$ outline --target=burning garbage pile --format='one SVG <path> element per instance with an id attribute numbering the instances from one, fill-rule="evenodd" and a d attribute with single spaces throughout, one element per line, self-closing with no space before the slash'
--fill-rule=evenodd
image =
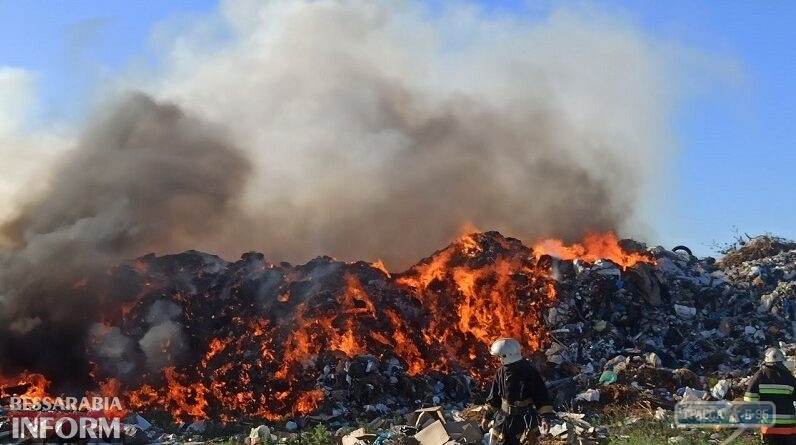
<path id="1" fill-rule="evenodd" d="M 470 400 L 471 389 L 480 387 L 492 371 L 487 348 L 492 338 L 509 334 L 518 337 L 529 349 L 538 350 L 547 342 L 541 314 L 555 303 L 555 288 L 548 259 L 538 258 L 521 242 L 493 232 L 466 236 L 400 274 L 391 274 L 379 264 L 345 263 L 324 256 L 301 266 L 269 263 L 262 255 L 251 252 L 232 264 L 208 254 L 192 252 L 161 257 L 147 256 L 110 271 L 108 277 L 82 280 L 74 285 L 83 292 L 111 296 L 126 304 L 106 312 L 104 319 L 92 324 L 86 355 L 93 365 L 92 377 L 104 394 L 120 394 L 130 408 L 143 412 L 165 410 L 177 419 L 211 418 L 226 421 L 244 418 L 272 419 L 322 412 L 352 415 L 404 412 L 422 403 Z"/>
<path id="2" fill-rule="evenodd" d="M 765 346 L 781 344 L 787 352 L 796 352 L 792 324 L 796 294 L 796 246 L 787 243 L 761 248 L 771 238 L 759 238 L 720 261 L 694 258 L 685 248 L 671 251 L 605 235 L 593 235 L 574 247 L 548 241 L 530 247 L 494 232 L 466 235 L 402 273 L 392 273 L 379 263 L 346 263 L 323 256 L 300 266 L 270 263 L 262 254 L 248 253 L 233 263 L 196 251 L 160 257 L 150 255 L 111 270 L 101 279 L 90 277 L 74 285 L 83 292 L 113 296 L 124 303 L 93 323 L 85 357 L 92 362 L 92 378 L 101 393 L 121 395 L 130 409 L 143 413 L 163 411 L 181 420 L 214 419 L 227 422 L 249 419 L 313 418 L 322 420 L 375 418 L 411 413 L 416 407 L 442 405 L 466 414 L 465 405 L 483 401 L 482 390 L 495 369 L 487 350 L 494 337 L 511 336 L 521 340 L 550 383 L 560 409 L 604 404 L 643 404 L 653 414 L 683 398 L 732 398 L 738 396 Z M 3 378 L 2 395 L 59 391 L 38 374 Z M 594 431 L 583 419 L 577 419 L 582 431 Z"/>

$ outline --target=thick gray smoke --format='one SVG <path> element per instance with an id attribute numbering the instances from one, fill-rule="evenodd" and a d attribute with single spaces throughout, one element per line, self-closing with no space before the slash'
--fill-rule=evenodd
<path id="1" fill-rule="evenodd" d="M 393 268 L 402 268 L 450 241 L 466 222 L 482 230 L 495 229 L 530 242 L 549 235 L 574 241 L 590 230 L 619 230 L 624 234 L 638 234 L 637 206 L 655 185 L 672 145 L 668 139 L 668 112 L 672 101 L 666 53 L 622 20 L 592 9 L 556 11 L 543 18 L 483 13 L 471 5 L 455 3 L 444 11 L 429 11 L 419 2 L 345 1 L 223 2 L 219 24 L 231 39 L 210 43 L 206 35 L 186 33 L 167 52 L 168 74 L 149 89 L 228 129 L 239 146 L 248 149 L 256 171 L 245 197 L 246 216 L 257 223 L 251 227 L 236 228 L 213 241 L 212 250 L 231 257 L 244 248 L 262 250 L 272 259 L 303 261 L 323 253 L 346 259 L 384 260 Z"/>
<path id="2" fill-rule="evenodd" d="M 2 229 L 15 246 L 0 250 L 0 355 L 11 356 L 25 350 L 35 360 L 59 359 L 82 356 L 81 345 L 90 321 L 95 321 L 100 301 L 89 299 L 80 291 L 81 281 L 150 249 L 169 250 L 210 236 L 232 214 L 250 171 L 249 163 L 241 153 L 227 143 L 216 128 L 187 115 L 176 106 L 156 102 L 144 95 L 135 94 L 113 106 L 87 130 L 70 156 L 57 166 L 45 193 L 26 203 L 15 218 L 4 225 Z M 178 330 L 171 318 L 176 314 L 165 310 L 162 319 L 153 318 L 152 342 Z M 122 337 L 112 336 L 106 349 L 110 357 L 127 347 Z M 52 352 L 41 355 L 41 346 Z M 180 344 L 174 343 L 171 348 L 178 351 Z"/>
<path id="3" fill-rule="evenodd" d="M 86 131 L 77 148 L 58 167 L 45 193 L 24 205 L 18 215 L 3 226 L 4 234 L 35 263 L 44 260 L 71 263 L 82 261 L 75 255 L 87 255 L 92 258 L 101 255 L 124 256 L 151 249 L 166 250 L 204 237 L 221 224 L 238 197 L 249 173 L 249 164 L 241 153 L 224 142 L 216 128 L 187 116 L 177 106 L 157 103 L 145 95 L 136 94 L 116 105 Z"/>
<path id="4" fill-rule="evenodd" d="M 139 124 L 134 138 L 149 138 L 147 150 L 103 150 L 91 139 L 124 138 L 124 129 L 111 119 L 93 127 L 86 150 L 76 150 L 43 195 L 5 227 L 14 240 L 40 252 L 40 257 L 62 257 L 52 243 L 64 234 L 74 244 L 122 254 L 202 249 L 233 258 L 253 248 L 276 260 L 303 261 L 324 253 L 343 259 L 385 260 L 389 267 L 401 269 L 451 240 L 466 223 L 486 231 L 494 229 L 530 242 L 552 236 L 574 241 L 588 231 L 614 229 L 625 235 L 642 235 L 646 227 L 638 209 L 657 191 L 672 149 L 669 114 L 677 91 L 673 52 L 651 40 L 622 17 L 585 5 L 538 15 L 487 13 L 470 4 L 453 2 L 436 11 L 417 1 L 272 1 L 222 1 L 218 14 L 171 34 L 161 26 L 162 68 L 148 78 L 124 76 L 113 87 L 142 89 L 198 115 L 206 124 L 188 123 L 173 148 L 162 148 L 157 124 Z M 250 181 L 244 163 L 221 146 L 205 146 L 199 162 L 189 153 L 197 139 L 217 132 L 206 123 L 217 125 L 252 159 Z M 137 117 L 146 100 L 141 97 L 114 111 L 116 121 Z M 240 200 L 240 213 L 227 212 L 232 200 Z M 151 112 L 153 121 L 173 111 Z M 38 249 L 37 234 L 48 238 Z M 95 167 L 84 176 L 87 161 Z"/>

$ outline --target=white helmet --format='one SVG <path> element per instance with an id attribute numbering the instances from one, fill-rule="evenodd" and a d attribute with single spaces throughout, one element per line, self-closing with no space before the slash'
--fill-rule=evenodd
<path id="1" fill-rule="evenodd" d="M 491 345 L 490 352 L 491 355 L 499 357 L 503 365 L 506 365 L 520 361 L 522 358 L 522 349 L 520 343 L 516 340 L 512 338 L 500 338 Z"/>
<path id="2" fill-rule="evenodd" d="M 773 347 L 766 349 L 764 356 L 764 363 L 769 364 L 780 363 L 785 361 L 785 357 L 783 353 L 780 349 Z"/>

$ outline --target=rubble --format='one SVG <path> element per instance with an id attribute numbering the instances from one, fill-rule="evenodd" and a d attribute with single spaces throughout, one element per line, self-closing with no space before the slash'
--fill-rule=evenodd
<path id="1" fill-rule="evenodd" d="M 207 434 L 205 423 L 190 423 L 207 418 L 231 422 L 248 419 L 289 420 L 278 430 L 248 425 L 242 437 L 251 441 L 304 432 L 309 423 L 321 423 L 339 431 L 344 445 L 383 444 L 410 436 L 423 445 L 477 442 L 471 422 L 481 418 L 477 407 L 494 367 L 488 359 L 488 338 L 517 334 L 535 354 L 531 357 L 548 380 L 561 420 L 549 432 L 558 439 L 598 440 L 607 433 L 581 416 L 613 405 L 643 406 L 649 417 L 665 422 L 675 403 L 681 400 L 739 399 L 765 348 L 779 345 L 792 362 L 796 354 L 796 244 L 769 237 L 758 238 L 720 260 L 694 257 L 687 248 L 647 247 L 639 243 L 627 244 L 642 260 L 624 265 L 622 259 L 565 259 L 536 251 L 493 232 L 465 237 L 402 273 L 389 273 L 365 262 L 346 263 L 323 257 L 301 266 L 268 263 L 261 254 L 247 254 L 233 264 L 196 251 L 168 257 L 149 256 L 112 272 L 111 289 L 124 289 L 129 305 L 116 321 L 119 333 L 136 345 L 151 327 L 146 315 L 153 305 L 166 301 L 181 308 L 177 321 L 187 343 L 204 347 L 183 353 L 172 375 L 143 372 L 144 380 L 120 379 L 139 412 L 162 409 L 189 422 L 180 433 Z M 129 420 L 131 438 L 174 440 L 139 416 Z M 512 298 L 499 315 L 522 317 L 523 324 L 515 326 L 497 317 L 483 321 L 483 310 L 505 302 L 497 298 Z M 146 355 L 127 356 L 136 369 L 145 369 Z M 165 384 L 185 389 L 170 398 L 161 391 Z M 99 376 L 117 375 L 100 361 Z M 355 421 L 378 422 L 361 430 Z M 462 307 L 474 314 L 463 323 Z M 14 386 L 0 383 L 4 395 Z"/>
<path id="2" fill-rule="evenodd" d="M 794 343 L 794 334 L 790 325 L 791 316 L 784 311 L 795 297 L 793 277 L 788 273 L 796 267 L 796 250 L 776 252 L 775 256 L 744 255 L 743 249 L 726 262 L 715 262 L 712 258 L 699 259 L 658 248 L 649 249 L 657 262 L 653 270 L 661 291 L 663 307 L 654 307 L 645 296 L 646 289 L 608 279 L 600 273 L 604 267 L 583 268 L 580 272 L 559 279 L 559 283 L 566 283 L 574 304 L 568 312 L 556 307 L 556 324 L 550 327 L 561 332 L 555 339 L 560 343 L 549 348 L 548 352 L 579 365 L 581 369 L 606 369 L 599 380 L 605 383 L 612 381 L 612 373 L 625 374 L 640 366 L 661 367 L 671 369 L 686 368 L 700 375 L 721 378 L 749 375 L 766 346 Z M 661 382 L 638 381 L 642 386 Z M 603 321 L 607 327 L 601 328 L 594 320 Z M 738 340 L 738 332 L 745 336 L 743 341 Z M 748 247 L 760 251 L 753 242 Z M 758 311 L 762 301 L 766 310 Z M 763 282 L 754 279 L 765 276 Z M 629 368 L 621 368 L 625 361 Z M 747 261 L 737 260 L 748 257 Z"/>
<path id="3" fill-rule="evenodd" d="M 734 249 L 727 253 L 722 260 L 724 264 L 734 267 L 742 264 L 774 257 L 784 253 L 792 253 L 796 248 L 796 242 L 789 241 L 775 236 L 764 235 L 755 238 L 751 238 L 747 241 L 741 240 L 741 248 Z"/>

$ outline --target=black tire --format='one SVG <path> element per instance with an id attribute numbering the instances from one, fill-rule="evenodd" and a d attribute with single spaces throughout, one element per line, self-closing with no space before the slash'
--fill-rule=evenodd
<path id="1" fill-rule="evenodd" d="M 689 256 L 693 256 L 692 251 L 687 247 L 682 245 L 678 245 L 672 249 L 672 252 L 675 252 L 679 250 L 686 252 Z"/>

